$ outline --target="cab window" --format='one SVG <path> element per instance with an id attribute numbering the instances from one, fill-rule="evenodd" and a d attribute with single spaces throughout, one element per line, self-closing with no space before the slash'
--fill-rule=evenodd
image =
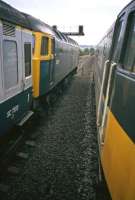
<path id="1" fill-rule="evenodd" d="M 120 49 L 122 40 L 123 30 L 123 23 L 124 25 L 123 21 L 124 22 L 122 18 L 120 18 L 118 22 L 117 20 L 117 23 L 115 35 L 114 42 L 113 51 L 112 60 L 117 63 L 119 61 L 120 55 Z"/>
<path id="2" fill-rule="evenodd" d="M 130 14 L 129 21 L 129 22 L 127 26 L 127 33 L 125 39 L 125 43 L 126 41 L 125 47 L 123 49 L 125 50 L 123 56 L 123 63 L 122 63 L 124 67 L 125 70 L 126 68 L 126 70 L 135 72 L 135 13 L 131 15 Z"/>
<path id="3" fill-rule="evenodd" d="M 25 43 L 24 46 L 24 54 L 25 68 L 25 77 L 27 77 L 31 75 L 31 43 Z"/>
<path id="4" fill-rule="evenodd" d="M 51 53 L 54 54 L 55 48 L 54 43 L 54 39 L 51 39 Z"/>
<path id="5" fill-rule="evenodd" d="M 44 36 L 42 37 L 41 46 L 41 55 L 43 56 L 48 55 L 49 49 L 48 51 L 49 45 L 49 38 Z"/>

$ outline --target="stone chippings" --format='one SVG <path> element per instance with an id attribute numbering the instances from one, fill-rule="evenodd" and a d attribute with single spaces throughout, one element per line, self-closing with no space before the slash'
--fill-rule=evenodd
<path id="1" fill-rule="evenodd" d="M 4 180 L 10 187 L 6 193 L 2 193 L 0 199 L 20 200 L 96 200 L 96 187 L 98 164 L 97 160 L 98 155 L 96 129 L 95 123 L 96 119 L 95 114 L 95 109 L 94 90 L 92 80 L 92 75 L 90 63 L 90 58 L 85 57 L 81 62 L 81 68 L 75 76 L 68 87 L 49 110 L 46 118 L 45 108 L 41 108 L 37 118 L 34 122 L 31 122 L 31 128 L 26 127 L 26 131 L 30 131 L 35 136 L 34 140 L 36 144 L 33 150 L 22 146 L 22 153 L 23 149 L 29 153 L 29 158 L 17 165 L 21 168 L 21 173 L 14 176 L 7 176 Z"/>

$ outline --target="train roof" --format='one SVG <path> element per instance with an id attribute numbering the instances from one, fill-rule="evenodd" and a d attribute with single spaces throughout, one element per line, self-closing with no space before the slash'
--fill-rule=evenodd
<path id="1" fill-rule="evenodd" d="M 29 25 L 30 29 L 34 30 L 32 31 L 41 32 L 47 33 L 53 35 L 54 35 L 54 32 L 51 26 L 50 26 L 39 19 L 36 18 L 28 14 L 24 13 L 21 13 L 27 18 Z"/>
<path id="2" fill-rule="evenodd" d="M 97 46 L 99 46 L 107 37 L 109 33 L 114 31 L 115 23 L 115 21 L 111 26 L 106 32 L 105 34 L 102 38 L 98 43 Z"/>
<path id="3" fill-rule="evenodd" d="M 39 19 L 36 18 L 28 14 L 24 13 L 22 13 L 27 19 L 31 30 L 44 33 L 47 33 L 53 36 L 58 38 L 58 39 L 63 41 L 74 45 L 78 45 L 75 41 L 59 31 L 60 30 L 55 30 L 50 26 Z"/>
<path id="4" fill-rule="evenodd" d="M 57 30 L 54 30 L 56 37 L 59 38 L 59 39 L 71 44 L 78 46 L 77 42 L 71 38 L 69 37 L 65 34 Z"/>
<path id="5" fill-rule="evenodd" d="M 117 16 L 117 19 L 127 11 L 125 10 L 128 10 L 129 8 L 129 10 L 133 7 L 135 6 L 135 0 L 133 0 L 127 4 L 120 12 Z M 116 21 L 115 19 L 115 21 L 111 27 L 106 33 L 105 35 L 98 44 L 98 45 L 104 40 L 111 29 L 115 29 L 114 28 Z"/>
<path id="6" fill-rule="evenodd" d="M 22 26 L 26 28 L 29 28 L 29 25 L 24 15 L 19 11 L 8 4 L 0 0 L 0 19 L 14 24 Z"/>
<path id="7" fill-rule="evenodd" d="M 28 14 L 20 12 L 20 11 L 14 8 L 8 4 L 0 0 L 0 19 L 11 23 L 17 25 L 21 26 L 25 28 L 27 28 L 34 31 L 47 33 L 55 37 L 59 38 L 59 40 L 61 40 L 71 44 L 78 45 L 75 41 L 59 31 L 57 31 L 53 30 L 53 28 L 39 19 L 36 18 Z"/>
<path id="8" fill-rule="evenodd" d="M 126 9 L 130 9 L 130 8 L 135 6 L 135 0 L 133 0 L 127 4 L 120 12 L 118 15 L 118 17 L 122 15 L 125 11 Z"/>

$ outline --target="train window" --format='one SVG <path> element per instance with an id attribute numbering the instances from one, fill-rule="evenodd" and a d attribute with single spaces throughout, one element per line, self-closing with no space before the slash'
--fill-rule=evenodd
<path id="1" fill-rule="evenodd" d="M 44 36 L 42 37 L 41 46 L 41 55 L 48 55 L 49 42 L 49 38 Z"/>
<path id="2" fill-rule="evenodd" d="M 31 75 L 31 43 L 25 43 L 24 46 L 24 53 L 25 67 L 25 77 L 27 77 Z"/>
<path id="3" fill-rule="evenodd" d="M 51 39 L 51 53 L 54 54 L 55 50 L 55 43 L 54 39 Z"/>
<path id="4" fill-rule="evenodd" d="M 64 37 L 66 42 L 68 42 L 67 36 L 64 34 L 63 35 Z"/>
<path id="5" fill-rule="evenodd" d="M 129 17 L 129 23 L 127 27 L 127 34 L 125 38 L 126 44 L 124 48 L 125 52 L 124 53 L 123 59 L 124 57 L 123 63 L 122 63 L 125 69 L 129 71 L 133 70 L 134 73 L 135 71 L 135 53 L 134 55 L 135 49 L 135 13 Z"/>
<path id="6" fill-rule="evenodd" d="M 58 31 L 57 30 L 57 34 L 58 34 L 60 39 L 63 40 L 62 34 Z"/>
<path id="7" fill-rule="evenodd" d="M 122 37 L 123 31 L 123 21 L 121 18 L 117 23 L 115 35 L 114 41 L 113 52 L 112 60 L 117 63 L 120 56 L 120 49 L 121 43 L 122 39 L 121 41 Z"/>
<path id="8" fill-rule="evenodd" d="M 54 31 L 57 38 L 61 40 L 61 38 L 56 30 Z"/>
<path id="9" fill-rule="evenodd" d="M 17 49 L 17 45 L 15 41 L 5 40 L 3 42 L 3 63 L 4 79 L 4 88 L 7 89 L 8 89 L 15 86 L 16 84 L 17 86 L 18 80 L 18 66 Z"/>
<path id="10" fill-rule="evenodd" d="M 62 40 L 66 42 L 66 41 L 63 34 L 59 32 L 60 36 L 61 36 Z"/>

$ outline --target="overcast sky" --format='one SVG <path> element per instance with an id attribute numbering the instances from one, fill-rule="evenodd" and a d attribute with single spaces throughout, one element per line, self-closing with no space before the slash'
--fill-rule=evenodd
<path id="1" fill-rule="evenodd" d="M 6 0 L 4 1 L 8 3 L 14 7 L 22 11 L 30 14 L 38 18 L 39 18 L 50 25 L 57 25 L 58 27 L 61 31 L 66 30 L 72 31 L 77 30 L 77 27 L 80 23 L 80 25 L 84 25 L 84 28 L 85 36 L 77 37 L 73 38 L 76 39 L 79 44 L 85 44 L 94 45 L 98 43 L 103 36 L 104 34 L 114 21 L 116 19 L 117 15 L 126 4 L 130 2 L 130 0 Z"/>

